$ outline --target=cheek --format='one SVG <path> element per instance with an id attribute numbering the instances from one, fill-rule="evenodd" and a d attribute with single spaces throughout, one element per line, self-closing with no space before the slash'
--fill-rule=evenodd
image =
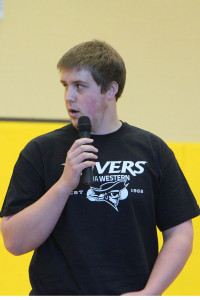
<path id="1" fill-rule="evenodd" d="M 87 110 L 88 114 L 92 116 L 92 115 L 96 115 L 99 111 L 101 107 L 99 101 L 95 101 L 95 99 L 86 99 L 85 104 L 85 106 Z"/>

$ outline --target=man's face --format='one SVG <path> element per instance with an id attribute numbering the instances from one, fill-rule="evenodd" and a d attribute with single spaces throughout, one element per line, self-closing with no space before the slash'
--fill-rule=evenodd
<path id="1" fill-rule="evenodd" d="M 93 133 L 101 133 L 100 129 L 106 117 L 106 110 L 108 103 L 105 92 L 105 94 L 101 94 L 101 87 L 97 85 L 89 71 L 84 69 L 79 70 L 73 69 L 68 70 L 61 70 L 61 82 L 65 88 L 65 101 L 67 110 L 72 123 L 74 127 L 77 127 L 79 117 L 84 115 L 89 117 L 91 121 Z"/>

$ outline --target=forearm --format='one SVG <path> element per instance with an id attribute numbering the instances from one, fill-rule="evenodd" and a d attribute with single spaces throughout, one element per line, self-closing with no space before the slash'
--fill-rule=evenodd
<path id="1" fill-rule="evenodd" d="M 157 295 L 161 295 L 167 289 L 180 273 L 188 259 L 192 251 L 193 235 L 192 221 L 188 221 L 169 230 L 164 233 L 164 243 L 155 263 L 147 283 L 144 289 L 140 291 L 134 292 L 130 292 L 122 295 L 130 296 L 133 295 L 142 295 L 146 296 Z"/>
<path id="2" fill-rule="evenodd" d="M 5 246 L 9 251 L 15 255 L 20 255 L 38 248 L 49 236 L 53 230 L 61 214 L 71 192 L 76 188 L 79 183 L 81 174 L 84 168 L 95 166 L 95 162 L 90 159 L 97 159 L 97 155 L 92 152 L 98 152 L 98 149 L 87 143 L 92 143 L 92 139 L 83 138 L 75 141 L 69 151 L 68 151 L 64 170 L 61 177 L 55 185 L 42 197 L 34 203 L 18 213 L 8 218 L 4 217 L 2 221 L 1 228 Z"/>
<path id="3" fill-rule="evenodd" d="M 60 179 L 44 196 L 43 196 L 33 204 L 24 209 L 18 213 L 14 215 L 9 218 L 3 218 L 1 228 L 5 246 L 8 250 L 15 255 L 20 255 L 28 252 L 33 250 L 38 247 L 46 240 L 53 230 L 61 214 L 69 196 L 71 192 L 71 189 L 64 186 Z"/>
<path id="4" fill-rule="evenodd" d="M 169 287 L 179 274 L 183 268 L 189 257 L 191 253 L 192 249 L 192 236 L 191 232 L 187 237 L 184 232 L 184 234 L 175 235 L 165 241 L 154 266 L 148 281 L 144 290 L 147 295 L 160 295 Z"/>

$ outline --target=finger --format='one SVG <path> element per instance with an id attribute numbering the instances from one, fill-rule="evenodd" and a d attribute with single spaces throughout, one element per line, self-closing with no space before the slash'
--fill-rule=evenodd
<path id="1" fill-rule="evenodd" d="M 98 152 L 98 149 L 97 149 L 92 146 L 86 145 L 84 146 L 80 146 L 79 148 L 72 152 L 68 152 L 66 161 L 67 160 L 68 160 L 72 162 L 78 158 L 79 159 L 78 162 L 82 161 L 80 160 L 96 158 L 98 157 L 94 156 L 96 154 L 93 152 Z"/>
<path id="2" fill-rule="evenodd" d="M 76 156 L 80 155 L 80 154 L 85 152 L 89 153 L 93 152 L 91 153 L 97 153 L 98 151 L 99 150 L 92 145 L 83 145 L 79 146 L 73 153 L 75 157 Z"/>
<path id="3" fill-rule="evenodd" d="M 72 172 L 74 175 L 75 177 L 76 175 L 80 176 L 82 171 L 84 171 L 82 170 L 88 167 L 92 167 L 96 165 L 96 162 L 90 160 L 86 160 L 84 161 L 83 161 L 79 163 L 75 162 L 77 163 L 73 162 L 70 166 L 70 168 Z"/>
<path id="4" fill-rule="evenodd" d="M 70 149 L 70 150 L 74 151 L 75 150 L 82 145 L 87 144 L 91 144 L 93 141 L 93 139 L 86 138 L 83 138 L 79 139 L 75 140 L 75 141 Z"/>
<path id="5" fill-rule="evenodd" d="M 79 166 L 80 168 L 80 172 L 82 172 L 85 168 L 92 167 L 96 165 L 96 162 L 92 161 L 86 161 L 82 162 Z"/>
<path id="6" fill-rule="evenodd" d="M 81 153 L 86 151 L 87 152 L 98 152 L 98 149 L 93 146 L 89 144 L 84 144 L 87 142 L 91 143 L 94 140 L 90 139 L 83 138 L 83 139 L 76 140 L 68 152 L 67 155 L 71 159 L 75 158 L 77 156 Z"/>
<path id="7" fill-rule="evenodd" d="M 87 145 L 83 144 L 81 145 L 77 148 L 71 148 L 69 152 L 68 150 L 67 158 L 70 160 L 72 160 L 79 156 L 80 154 L 85 153 L 97 153 L 98 151 L 99 150 L 92 145 Z"/>
<path id="8" fill-rule="evenodd" d="M 77 165 L 82 163 L 83 162 L 91 160 L 95 160 L 99 158 L 98 157 L 96 154 L 89 152 L 84 152 L 82 153 L 74 158 L 74 160 L 73 158 L 71 162 L 73 163 L 71 164 L 77 164 Z"/>

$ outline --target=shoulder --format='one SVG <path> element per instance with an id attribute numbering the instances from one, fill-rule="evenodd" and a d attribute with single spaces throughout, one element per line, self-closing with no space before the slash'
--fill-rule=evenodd
<path id="1" fill-rule="evenodd" d="M 127 142 L 129 141 L 129 145 L 130 143 L 133 149 L 133 147 L 137 149 L 142 153 L 145 153 L 147 156 L 152 158 L 155 162 L 164 166 L 171 160 L 175 159 L 174 153 L 173 152 L 164 140 L 155 134 L 151 132 L 125 123 L 126 131 L 125 129 L 124 136 Z"/>
<path id="2" fill-rule="evenodd" d="M 26 160 L 33 161 L 38 161 L 45 160 L 50 157 L 54 157 L 56 153 L 59 156 L 61 152 L 65 151 L 65 154 L 68 148 L 70 148 L 74 141 L 78 138 L 78 134 L 76 129 L 70 124 L 63 127 L 47 133 L 36 137 L 27 143 L 27 144 L 22 150 L 20 154 L 20 157 L 22 157 Z"/>
<path id="3" fill-rule="evenodd" d="M 131 125 L 127 123 L 123 123 L 125 127 L 125 134 L 128 139 L 129 137 L 135 140 L 136 141 L 140 141 L 140 142 L 148 144 L 150 147 L 150 145 L 154 148 L 158 147 L 157 148 L 159 149 L 160 147 L 169 148 L 165 141 L 160 137 L 153 133 L 144 129 L 139 128 L 135 126 Z"/>
<path id="4" fill-rule="evenodd" d="M 45 147 L 46 148 L 55 146 L 57 144 L 65 144 L 68 142 L 77 138 L 78 134 L 75 128 L 70 124 L 69 124 L 55 130 L 42 135 L 36 137 L 30 141 L 29 142 L 25 147 L 24 150 L 28 150 L 34 148 L 41 148 Z"/>
<path id="5" fill-rule="evenodd" d="M 42 135 L 38 136 L 29 142 L 31 142 L 40 143 L 52 141 L 57 141 L 65 139 L 65 140 L 75 136 L 78 135 L 77 130 L 71 125 L 73 124 L 69 124 L 57 129 Z"/>

